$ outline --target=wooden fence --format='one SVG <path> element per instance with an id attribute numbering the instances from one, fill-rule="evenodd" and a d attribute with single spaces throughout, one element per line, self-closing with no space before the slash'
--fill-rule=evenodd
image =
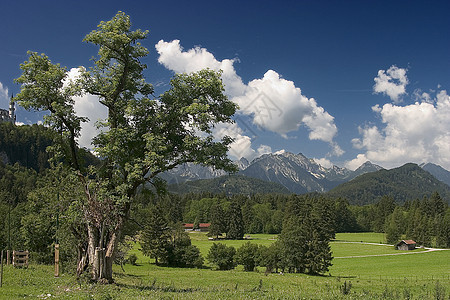
<path id="1" fill-rule="evenodd" d="M 28 267 L 29 255 L 29 251 L 13 251 L 13 266 L 16 267 Z"/>

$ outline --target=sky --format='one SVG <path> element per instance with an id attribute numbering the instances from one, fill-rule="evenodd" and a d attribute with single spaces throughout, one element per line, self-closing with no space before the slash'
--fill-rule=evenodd
<path id="1" fill-rule="evenodd" d="M 99 22 L 109 20 L 120 10 L 129 15 L 134 29 L 149 30 L 148 38 L 142 43 L 151 53 L 142 61 L 148 65 L 145 76 L 159 94 L 168 89 L 171 77 L 178 72 L 194 72 L 204 68 L 223 70 L 222 78 L 227 96 L 241 107 L 234 118 L 237 123 L 227 126 L 219 124 L 215 130 L 216 136 L 231 135 L 235 140 L 229 152 L 231 159 L 243 157 L 251 160 L 263 154 L 286 151 L 303 154 L 326 167 L 336 165 L 353 169 L 368 161 L 386 168 L 397 167 L 409 162 L 438 164 L 450 171 L 450 34 L 449 1 L 223 1 L 25 1 L 5 1 L 0 8 L 0 108 L 7 109 L 10 95 L 19 93 L 21 87 L 13 81 L 21 75 L 20 64 L 26 60 L 28 50 L 46 54 L 54 62 L 67 67 L 70 77 L 76 77 L 78 66 L 90 67 L 98 49 L 81 41 L 85 35 L 96 28 Z M 80 145 L 88 147 L 95 132 L 94 122 L 107 114 L 93 95 L 85 95 L 76 99 L 76 111 L 92 120 L 83 129 Z M 17 107 L 17 123 L 30 124 L 42 121 L 43 113 L 29 112 Z"/>

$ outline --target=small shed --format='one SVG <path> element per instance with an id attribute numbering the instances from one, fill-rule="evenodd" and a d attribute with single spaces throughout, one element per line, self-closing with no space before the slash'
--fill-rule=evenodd
<path id="1" fill-rule="evenodd" d="M 396 246 L 397 250 L 414 250 L 416 247 L 416 242 L 412 240 L 401 240 Z"/>

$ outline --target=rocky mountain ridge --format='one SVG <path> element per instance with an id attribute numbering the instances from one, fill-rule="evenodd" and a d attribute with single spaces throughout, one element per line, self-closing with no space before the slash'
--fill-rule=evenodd
<path id="1" fill-rule="evenodd" d="M 239 170 L 238 175 L 241 175 L 266 181 L 278 183 L 286 188 L 292 193 L 301 194 L 311 192 L 326 192 L 341 184 L 349 181 L 361 175 L 382 170 L 383 168 L 368 161 L 363 164 L 354 171 L 344 168 L 335 165 L 329 168 L 324 167 L 316 162 L 315 160 L 307 157 L 301 153 L 297 154 L 285 151 L 281 151 L 276 153 L 262 155 L 250 162 L 246 159 L 242 158 L 236 162 Z M 203 179 L 211 179 L 226 175 L 226 172 L 209 167 L 192 164 L 187 164 L 165 173 L 161 176 L 170 184 L 179 184 L 189 181 Z M 450 172 L 437 165 L 428 163 L 419 165 L 424 169 L 443 182 L 450 186 Z"/>

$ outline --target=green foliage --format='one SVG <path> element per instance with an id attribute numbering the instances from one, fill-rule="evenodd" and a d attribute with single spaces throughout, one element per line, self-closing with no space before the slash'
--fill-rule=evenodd
<path id="1" fill-rule="evenodd" d="M 132 265 L 136 265 L 137 260 L 137 256 L 134 254 L 130 254 L 127 259 L 128 262 Z"/>
<path id="2" fill-rule="evenodd" d="M 321 274 L 327 271 L 331 265 L 332 256 L 329 244 L 330 239 L 334 237 L 334 221 L 332 213 L 329 206 L 331 203 L 327 199 L 320 196 L 311 196 L 307 197 L 296 197 L 288 204 L 289 212 L 283 224 L 283 229 L 279 237 L 279 247 L 281 250 L 281 265 L 290 272 L 295 272 L 317 274 Z"/>
<path id="3" fill-rule="evenodd" d="M 403 214 L 402 208 L 398 207 L 396 207 L 393 212 L 386 220 L 385 230 L 386 234 L 386 242 L 389 244 L 394 244 L 398 243 L 401 238 L 401 236 L 404 231 L 403 226 L 404 228 L 405 220 Z"/>
<path id="4" fill-rule="evenodd" d="M 48 158 L 49 160 L 49 155 L 46 151 L 47 147 L 52 145 L 52 138 L 51 131 L 41 125 L 33 125 L 15 126 L 10 123 L 0 123 L 0 159 L 3 163 L 12 165 L 17 162 L 22 166 L 33 169 L 37 172 L 42 171 L 49 167 Z"/>
<path id="5" fill-rule="evenodd" d="M 212 217 L 211 210 L 218 200 L 218 198 L 202 198 L 200 199 L 191 201 L 186 214 L 185 215 L 184 220 L 193 224 L 195 220 L 199 223 L 203 223 L 210 222 Z"/>
<path id="6" fill-rule="evenodd" d="M 147 210 L 147 216 L 145 220 L 144 228 L 141 233 L 140 238 L 142 249 L 143 254 L 150 257 L 155 259 L 157 265 L 160 262 L 167 263 L 168 255 L 167 251 L 170 234 L 170 229 L 167 222 L 163 216 L 159 207 L 152 207 Z"/>
<path id="7" fill-rule="evenodd" d="M 242 239 L 244 235 L 244 226 L 242 217 L 242 213 L 240 205 L 235 201 L 234 200 L 231 204 L 227 214 L 228 214 L 227 234 L 226 235 L 227 239 Z"/>
<path id="8" fill-rule="evenodd" d="M 146 223 L 140 239 L 142 248 L 141 250 L 144 255 L 149 256 L 155 259 L 156 264 L 161 264 L 174 267 L 201 267 L 203 264 L 203 259 L 199 250 L 196 246 L 192 245 L 189 237 L 180 224 L 176 224 L 169 228 L 167 221 L 162 217 L 160 209 L 155 207 L 149 210 L 148 221 Z"/>
<path id="9" fill-rule="evenodd" d="M 278 268 L 282 268 L 282 252 L 281 243 L 275 243 L 272 243 L 269 247 L 261 245 L 258 250 L 259 250 L 258 257 L 258 265 L 264 267 L 266 267 L 266 272 L 271 273 L 275 268 L 275 272 L 278 272 Z"/>
<path id="10" fill-rule="evenodd" d="M 50 112 L 45 119 L 46 125 L 55 132 L 55 143 L 52 147 L 55 161 L 64 161 L 75 171 L 85 192 L 86 201 L 81 205 L 85 224 L 90 233 L 90 252 L 95 247 L 108 248 L 107 255 L 114 256 L 115 249 L 139 187 L 147 183 L 152 184 L 157 192 L 164 191 L 164 184 L 158 175 L 183 163 L 192 162 L 211 166 L 228 171 L 237 171 L 236 167 L 227 156 L 228 147 L 234 140 L 227 135 L 218 141 L 213 137 L 212 128 L 218 123 L 233 123 L 232 117 L 238 106 L 225 96 L 220 72 L 203 70 L 190 74 L 176 74 L 170 83 L 170 89 L 155 99 L 152 85 L 146 82 L 143 73 L 147 66 L 140 61 L 150 52 L 140 42 L 147 37 L 148 31 L 132 30 L 129 16 L 119 11 L 111 20 L 102 22 L 84 38 L 85 42 L 98 46 L 98 56 L 93 59 L 94 65 L 87 70 L 80 67 L 80 78 L 69 81 L 67 69 L 58 64 L 53 64 L 46 55 L 28 51 L 28 60 L 21 64 L 22 75 L 15 81 L 21 85 L 21 91 L 15 98 L 23 108 Z M 81 126 L 88 119 L 75 115 L 74 98 L 86 93 L 95 95 L 108 112 L 107 118 L 98 124 L 101 131 L 93 140 L 95 151 L 102 159 L 101 166 L 91 166 L 87 172 L 81 162 L 81 152 L 77 144 Z M 105 274 L 95 274 L 100 268 L 93 269 L 93 278 L 105 276 L 111 278 L 112 270 L 108 267 Z"/>
<path id="11" fill-rule="evenodd" d="M 244 270 L 247 271 L 254 271 L 258 261 L 260 260 L 259 257 L 260 252 L 259 249 L 258 245 L 254 243 L 247 242 L 239 248 L 237 249 L 235 257 L 236 263 L 244 266 Z"/>
<path id="12" fill-rule="evenodd" d="M 226 225 L 227 227 L 226 221 L 224 218 L 225 213 L 224 212 L 221 202 L 217 199 L 215 204 L 211 207 L 209 220 L 211 225 L 210 225 L 209 229 L 208 236 L 212 236 L 218 238 L 222 233 L 226 231 Z"/>
<path id="13" fill-rule="evenodd" d="M 68 170 L 61 165 L 56 168 L 50 169 L 39 177 L 36 189 L 28 194 L 28 200 L 24 210 L 25 214 L 21 217 L 21 225 L 20 232 L 26 249 L 32 252 L 32 256 L 40 263 L 51 263 L 53 260 L 53 250 L 54 243 L 59 243 L 61 251 L 60 260 L 67 270 L 73 270 L 78 253 L 82 248 L 87 246 L 84 242 L 84 224 L 82 220 L 82 212 L 80 209 L 80 202 L 83 198 L 83 192 L 78 184 L 78 179 Z"/>
<path id="14" fill-rule="evenodd" d="M 236 253 L 236 249 L 231 246 L 227 246 L 221 243 L 213 243 L 210 249 L 206 258 L 211 264 L 215 266 L 220 270 L 230 270 L 235 268 L 236 264 L 234 258 Z"/>

